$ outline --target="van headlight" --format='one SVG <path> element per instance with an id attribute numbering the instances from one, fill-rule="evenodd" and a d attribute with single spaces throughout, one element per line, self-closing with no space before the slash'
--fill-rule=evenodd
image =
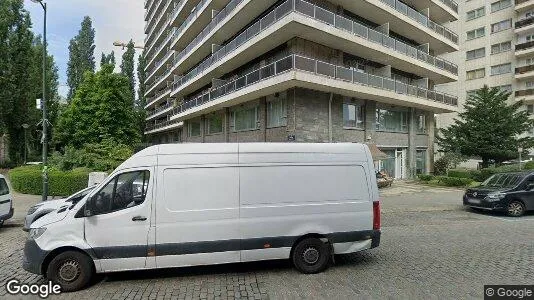
<path id="1" fill-rule="evenodd" d="M 485 199 L 489 201 L 498 201 L 504 199 L 506 195 L 502 193 L 491 193 L 487 195 Z"/>
<path id="2" fill-rule="evenodd" d="M 30 229 L 28 238 L 31 240 L 34 240 L 40 237 L 46 230 L 45 226 L 40 228 L 34 228 Z"/>

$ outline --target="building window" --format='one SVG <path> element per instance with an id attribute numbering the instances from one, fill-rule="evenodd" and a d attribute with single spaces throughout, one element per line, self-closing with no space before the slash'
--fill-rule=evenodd
<path id="1" fill-rule="evenodd" d="M 534 81 L 527 81 L 525 84 L 526 88 L 533 88 L 534 86 Z"/>
<path id="2" fill-rule="evenodd" d="M 343 126 L 349 128 L 353 128 L 364 129 L 364 114 L 362 105 L 343 103 Z"/>
<path id="3" fill-rule="evenodd" d="M 529 115 L 532 115 L 534 112 L 534 105 L 530 104 L 528 105 L 527 106 L 527 111 Z"/>
<path id="4" fill-rule="evenodd" d="M 197 121 L 189 121 L 188 124 L 188 136 L 191 137 L 197 137 L 201 136 L 201 124 L 199 120 L 195 120 Z"/>
<path id="5" fill-rule="evenodd" d="M 466 92 L 466 99 L 468 99 L 473 96 L 475 96 L 478 90 L 479 89 L 473 89 L 475 90 L 470 90 Z"/>
<path id="6" fill-rule="evenodd" d="M 512 19 L 508 19 L 500 22 L 495 23 L 491 25 L 491 33 L 495 33 L 506 30 L 512 28 Z"/>
<path id="7" fill-rule="evenodd" d="M 481 48 L 472 50 L 466 52 L 466 60 L 469 60 L 481 58 L 485 56 L 485 48 Z"/>
<path id="8" fill-rule="evenodd" d="M 504 74 L 511 73 L 511 63 L 506 63 L 508 64 L 504 64 L 496 65 L 491 67 L 491 76 Z"/>
<path id="9" fill-rule="evenodd" d="M 426 115 L 421 113 L 422 114 L 416 114 L 416 132 L 422 134 L 426 133 Z"/>
<path id="10" fill-rule="evenodd" d="M 512 0 L 502 0 L 494 2 L 491 5 L 491 11 L 492 13 L 498 11 L 512 6 Z"/>
<path id="11" fill-rule="evenodd" d="M 485 36 L 485 27 L 483 27 L 473 30 L 467 32 L 467 40 L 470 40 L 478 38 Z"/>
<path id="12" fill-rule="evenodd" d="M 256 106 L 251 108 L 241 109 L 232 112 L 231 116 L 233 131 L 236 132 L 241 131 L 254 130 L 258 128 L 258 110 Z"/>
<path id="13" fill-rule="evenodd" d="M 506 85 L 496 86 L 499 90 L 511 93 L 512 91 L 512 85 L 508 84 L 510 85 Z"/>
<path id="14" fill-rule="evenodd" d="M 285 97 L 281 97 L 281 98 L 270 101 L 267 102 L 267 127 L 270 128 L 276 127 L 287 126 L 287 102 Z"/>
<path id="15" fill-rule="evenodd" d="M 506 41 L 508 42 L 505 42 L 494 44 L 491 46 L 491 54 L 496 54 L 508 51 L 510 51 L 512 47 L 511 41 Z"/>
<path id="16" fill-rule="evenodd" d="M 223 132 L 223 116 L 220 114 L 214 114 L 206 117 L 206 134 L 218 134 Z"/>
<path id="17" fill-rule="evenodd" d="M 402 133 L 408 132 L 408 112 L 390 110 L 382 109 L 376 109 L 376 130 L 380 131 L 395 132 L 404 132 Z"/>
<path id="18" fill-rule="evenodd" d="M 467 21 L 468 21 L 481 17 L 485 15 L 485 7 L 481 7 L 467 12 Z"/>
<path id="19" fill-rule="evenodd" d="M 426 150 L 417 150 L 416 153 L 416 174 L 425 174 L 426 172 Z"/>
<path id="20" fill-rule="evenodd" d="M 532 35 L 529 35 L 525 36 L 525 40 L 528 42 L 533 41 L 534 39 L 534 35 L 530 34 Z"/>
<path id="21" fill-rule="evenodd" d="M 481 78 L 485 77 L 485 68 L 480 68 L 482 69 L 470 70 L 472 71 L 467 71 L 466 75 L 466 79 L 468 80 L 472 80 Z"/>

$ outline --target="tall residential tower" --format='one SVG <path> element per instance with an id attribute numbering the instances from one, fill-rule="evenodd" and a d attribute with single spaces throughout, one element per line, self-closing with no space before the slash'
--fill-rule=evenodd
<path id="1" fill-rule="evenodd" d="M 146 11 L 147 99 L 147 128 L 145 133 L 153 143 L 194 142 L 366 142 L 375 144 L 390 157 L 379 162 L 379 167 L 399 179 L 430 171 L 433 158 L 435 114 L 458 111 L 457 96 L 436 91 L 435 85 L 458 81 L 458 66 L 439 55 L 460 50 L 458 35 L 442 25 L 458 19 L 458 5 L 451 0 L 257 0 L 147 0 L 145 4 Z"/>

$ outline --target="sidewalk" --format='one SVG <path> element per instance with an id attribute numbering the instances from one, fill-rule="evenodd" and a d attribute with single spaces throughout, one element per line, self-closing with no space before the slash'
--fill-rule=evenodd
<path id="1" fill-rule="evenodd" d="M 14 191 L 8 178 L 6 178 L 12 194 L 14 199 L 13 198 L 14 216 L 10 219 L 4 222 L 4 226 L 23 226 L 25 217 L 30 207 L 40 202 L 41 202 L 41 195 L 33 195 L 21 194 Z M 49 199 L 53 199 L 50 196 Z"/>

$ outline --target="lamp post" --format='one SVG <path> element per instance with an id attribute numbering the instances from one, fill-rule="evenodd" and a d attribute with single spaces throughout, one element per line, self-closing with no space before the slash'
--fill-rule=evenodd
<path id="1" fill-rule="evenodd" d="M 47 41 L 46 37 L 47 29 L 47 4 L 42 1 L 44 0 L 30 0 L 35 3 L 39 3 L 43 9 L 44 13 L 43 40 L 43 66 L 42 75 L 43 79 L 42 94 L 42 127 L 43 132 L 42 139 L 42 154 L 43 172 L 42 176 L 43 180 L 43 186 L 42 201 L 46 201 L 48 197 L 48 181 L 47 158 L 47 150 L 48 145 L 47 128 L 48 123 L 47 116 L 46 84 L 46 72 L 47 50 Z"/>
<path id="2" fill-rule="evenodd" d="M 520 145 L 517 150 L 518 150 L 519 156 L 519 169 L 521 172 L 522 168 L 522 155 L 523 149 Z"/>
<path id="3" fill-rule="evenodd" d="M 22 128 L 24 129 L 24 164 L 28 163 L 27 162 L 27 130 L 29 127 L 29 125 L 25 123 L 26 124 L 22 124 Z"/>

